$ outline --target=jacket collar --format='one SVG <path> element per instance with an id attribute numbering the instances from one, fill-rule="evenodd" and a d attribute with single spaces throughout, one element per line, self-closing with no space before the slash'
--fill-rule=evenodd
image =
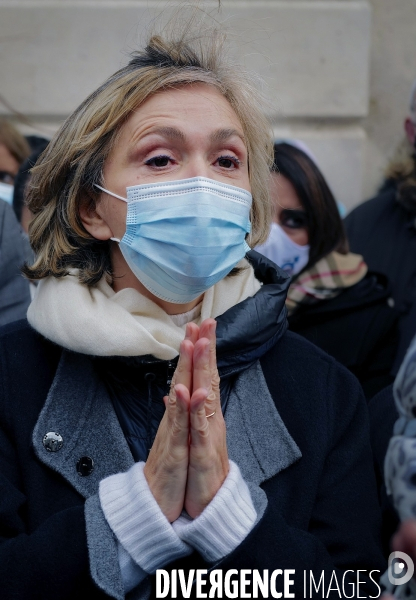
<path id="1" fill-rule="evenodd" d="M 302 457 L 301 452 L 296 443 L 291 436 L 282 420 L 269 391 L 259 361 L 240 374 L 231 392 L 225 415 L 225 420 L 227 428 L 227 445 L 230 459 L 238 464 L 245 480 L 258 485 L 285 469 Z"/>
<path id="2" fill-rule="evenodd" d="M 105 387 L 96 374 L 91 360 L 87 356 L 64 351 L 48 396 L 34 429 L 32 439 L 35 453 L 42 462 L 60 474 L 85 498 L 97 493 L 100 480 L 112 474 L 127 470 L 134 462 Z M 257 362 L 238 376 L 230 396 L 225 416 L 227 431 L 227 444 L 230 458 L 238 464 L 246 480 L 258 485 L 289 466 L 301 457 L 301 452 L 287 430 L 276 408 L 265 381 L 260 364 Z M 54 452 L 46 450 L 42 440 L 48 432 L 58 433 L 64 439 L 61 449 Z M 83 456 L 93 459 L 94 468 L 90 475 L 82 476 L 77 472 L 77 463 Z"/>
<path id="3" fill-rule="evenodd" d="M 219 373 L 221 377 L 240 372 L 261 358 L 284 334 L 287 328 L 287 310 L 285 304 L 290 278 L 285 272 L 264 256 L 255 251 L 251 251 L 246 254 L 246 258 L 253 268 L 256 279 L 260 281 L 262 286 L 256 294 L 235 305 L 217 318 L 217 357 Z"/>
<path id="4" fill-rule="evenodd" d="M 83 496 L 87 498 L 97 492 L 99 481 L 112 474 L 127 470 L 134 462 L 113 408 L 105 386 L 99 379 L 94 370 L 92 361 L 84 355 L 63 351 L 57 371 L 46 401 L 34 429 L 32 439 L 35 452 L 42 462 L 60 474 Z M 43 443 L 44 435 L 50 432 L 55 432 L 63 438 L 62 448 L 54 452 L 47 451 Z M 89 476 L 81 476 L 77 470 L 77 461 L 87 456 L 93 460 L 94 468 Z"/>

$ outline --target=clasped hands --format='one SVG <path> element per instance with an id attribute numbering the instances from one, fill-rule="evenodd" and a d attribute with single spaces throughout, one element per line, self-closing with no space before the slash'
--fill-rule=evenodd
<path id="1" fill-rule="evenodd" d="M 221 408 L 220 399 L 219 378 L 216 360 L 216 320 L 207 318 L 199 327 L 192 322 L 187 325 L 185 338 L 181 343 L 179 360 L 173 379 L 169 395 L 164 398 L 166 409 L 144 468 L 144 474 L 150 489 L 166 518 L 171 522 L 176 520 L 184 508 L 192 518 L 196 518 L 211 501 L 221 486 L 229 471 L 229 464 L 226 443 L 226 430 Z"/>

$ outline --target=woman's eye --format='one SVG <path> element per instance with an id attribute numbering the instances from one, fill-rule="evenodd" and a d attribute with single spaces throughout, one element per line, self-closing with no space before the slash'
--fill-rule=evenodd
<path id="1" fill-rule="evenodd" d="M 14 176 L 6 171 L 0 171 L 0 182 L 12 185 L 14 185 L 14 180 L 15 180 Z"/>
<path id="2" fill-rule="evenodd" d="M 219 157 L 217 160 L 219 166 L 226 169 L 231 169 L 239 166 L 240 165 L 240 161 L 235 157 L 231 157 L 223 156 L 224 157 Z"/>
<path id="3" fill-rule="evenodd" d="M 307 217 L 305 211 L 291 210 L 286 209 L 281 212 L 280 217 L 280 221 L 283 226 L 293 229 L 299 229 L 307 227 Z"/>
<path id="4" fill-rule="evenodd" d="M 145 162 L 146 165 L 155 167 L 159 168 L 168 166 L 168 165 L 171 160 L 172 159 L 168 156 L 167 155 L 163 155 L 159 156 L 153 157 Z"/>
<path id="5" fill-rule="evenodd" d="M 295 218 L 288 218 L 284 220 L 284 225 L 291 228 L 298 228 L 304 226 L 298 222 Z"/>

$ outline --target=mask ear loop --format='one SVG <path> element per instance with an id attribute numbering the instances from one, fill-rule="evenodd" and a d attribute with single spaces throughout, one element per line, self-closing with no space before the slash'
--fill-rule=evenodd
<path id="1" fill-rule="evenodd" d="M 128 203 L 128 201 L 127 199 L 112 192 L 102 187 L 97 184 L 93 184 L 94 186 L 95 187 L 106 193 L 110 195 L 127 203 Z"/>
<path id="2" fill-rule="evenodd" d="M 128 203 L 128 200 L 125 198 L 114 193 L 113 193 L 97 184 L 93 184 L 95 187 L 108 194 L 127 203 Z M 110 240 L 120 243 L 122 241 L 118 238 L 114 237 L 110 237 Z"/>

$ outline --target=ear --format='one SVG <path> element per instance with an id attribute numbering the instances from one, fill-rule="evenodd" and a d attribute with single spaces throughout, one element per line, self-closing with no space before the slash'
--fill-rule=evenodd
<path id="1" fill-rule="evenodd" d="M 113 236 L 110 228 L 101 215 L 97 212 L 95 200 L 90 197 L 86 196 L 80 201 L 79 212 L 80 218 L 85 229 L 89 233 L 95 238 L 99 240 L 108 240 Z"/>
<path id="2" fill-rule="evenodd" d="M 404 124 L 404 128 L 407 138 L 411 144 L 412 145 L 416 144 L 415 143 L 416 133 L 416 126 L 410 118 L 406 118 Z"/>

